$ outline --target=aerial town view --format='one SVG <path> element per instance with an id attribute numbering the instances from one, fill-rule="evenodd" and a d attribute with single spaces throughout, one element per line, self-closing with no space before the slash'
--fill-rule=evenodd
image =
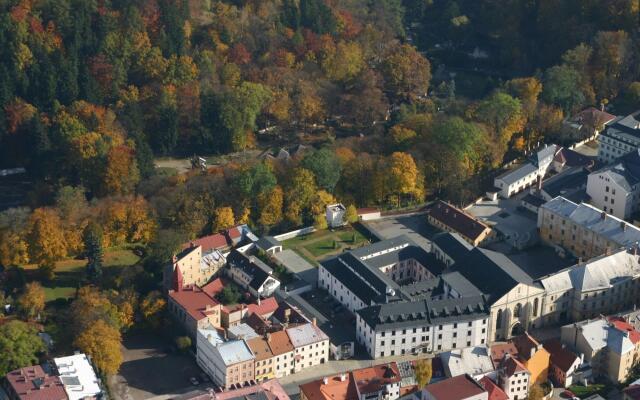
<path id="1" fill-rule="evenodd" d="M 0 400 L 640 400 L 640 0 L 0 0 Z"/>

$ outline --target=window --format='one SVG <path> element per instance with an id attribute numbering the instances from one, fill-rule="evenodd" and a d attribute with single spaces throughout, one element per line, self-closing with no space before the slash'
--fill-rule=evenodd
<path id="1" fill-rule="evenodd" d="M 497 313 L 496 324 L 496 329 L 501 329 L 502 327 L 503 312 L 500 308 Z"/>
<path id="2" fill-rule="evenodd" d="M 607 192 L 608 194 L 609 190 L 609 186 L 606 186 L 605 188 L 605 192 Z"/>
<path id="3" fill-rule="evenodd" d="M 539 301 L 537 297 L 535 300 L 534 298 L 533 311 L 533 315 L 534 317 L 537 316 L 538 312 Z"/>

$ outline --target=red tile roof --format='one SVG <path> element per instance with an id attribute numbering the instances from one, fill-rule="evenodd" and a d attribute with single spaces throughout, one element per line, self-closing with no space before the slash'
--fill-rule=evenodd
<path id="1" fill-rule="evenodd" d="M 215 307 L 219 305 L 217 301 L 195 286 L 189 286 L 180 291 L 169 291 L 169 297 L 185 309 L 188 314 L 197 321 L 198 321 L 206 317 L 211 311 L 207 311 L 207 308 Z"/>
<path id="2" fill-rule="evenodd" d="M 613 324 L 615 328 L 621 331 L 629 333 L 629 338 L 634 345 L 640 341 L 640 332 L 636 331 L 634 327 L 627 322 L 623 318 L 619 317 L 608 317 L 609 321 Z"/>
<path id="3" fill-rule="evenodd" d="M 489 227 L 485 224 L 477 220 L 473 217 L 462 210 L 442 201 L 438 201 L 429 211 L 429 216 L 455 231 L 470 239 L 475 240 Z"/>
<path id="4" fill-rule="evenodd" d="M 432 384 L 426 386 L 425 390 L 427 390 L 435 400 L 461 400 L 484 393 L 485 391 L 473 378 L 468 375 L 462 375 L 451 378 Z"/>
<path id="5" fill-rule="evenodd" d="M 45 373 L 41 366 L 37 365 L 36 366 L 26 367 L 7 373 L 6 378 L 10 386 L 16 393 L 20 400 L 67 400 L 68 398 L 61 380 L 58 376 L 52 376 Z"/>
<path id="6" fill-rule="evenodd" d="M 532 357 L 532 350 L 534 354 L 541 349 L 540 343 L 534 338 L 527 333 L 521 335 L 513 338 L 512 341 L 517 349 L 520 359 L 527 360 Z"/>
<path id="7" fill-rule="evenodd" d="M 495 344 L 490 347 L 491 353 L 491 358 L 495 368 L 497 368 L 504 358 L 505 355 L 508 354 L 511 356 L 516 357 L 518 356 L 518 350 L 513 342 L 506 343 L 501 343 Z"/>
<path id="8" fill-rule="evenodd" d="M 207 236 L 182 244 L 183 250 L 192 246 L 202 246 L 202 252 L 205 253 L 209 252 L 213 250 L 218 250 L 227 248 L 231 246 L 225 234 L 221 233 L 211 235 Z"/>
<path id="9" fill-rule="evenodd" d="M 502 368 L 504 368 L 505 375 L 509 377 L 513 376 L 515 373 L 524 372 L 528 372 L 527 368 L 519 361 L 513 357 L 509 357 L 501 363 Z"/>
<path id="10" fill-rule="evenodd" d="M 350 374 L 341 374 L 325 378 L 327 383 L 326 383 L 321 379 L 300 385 L 300 389 L 308 400 L 358 400 L 358 394 L 354 383 L 350 377 Z M 341 381 L 341 376 L 345 378 Z"/>
<path id="11" fill-rule="evenodd" d="M 488 400 L 510 400 L 507 394 L 488 377 L 486 376 L 480 379 L 479 383 L 488 393 Z"/>
<path id="12" fill-rule="evenodd" d="M 352 377 L 360 395 L 382 391 L 384 386 L 390 384 L 399 383 L 401 379 L 399 371 L 396 362 L 377 365 L 370 367 L 352 371 Z"/>
<path id="13" fill-rule="evenodd" d="M 550 359 L 551 363 L 561 370 L 566 373 L 571 367 L 579 357 L 575 354 L 562 345 L 559 339 L 552 339 L 544 343 L 544 347 L 551 355 Z"/>
<path id="14" fill-rule="evenodd" d="M 202 291 L 204 292 L 212 298 L 215 298 L 223 289 L 225 284 L 224 281 L 220 278 L 216 278 L 216 279 L 208 283 L 204 286 L 202 287 Z"/>
<path id="15" fill-rule="evenodd" d="M 262 316 L 262 315 L 273 314 L 278 307 L 278 303 L 274 297 L 270 297 L 260 301 L 260 305 L 256 304 L 249 304 L 247 307 L 247 314 L 251 314 L 255 313 Z"/>

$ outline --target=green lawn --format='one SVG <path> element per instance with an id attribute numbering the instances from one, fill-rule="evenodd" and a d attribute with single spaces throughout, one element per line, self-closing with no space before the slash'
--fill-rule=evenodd
<path id="1" fill-rule="evenodd" d="M 594 394 L 598 394 L 602 396 L 606 396 L 611 388 L 605 384 L 601 384 L 595 383 L 597 384 L 592 384 L 588 386 L 574 385 L 568 388 L 572 392 L 578 397 L 582 398 L 580 399 L 586 398 Z"/>
<path id="2" fill-rule="evenodd" d="M 317 261 L 330 254 L 339 253 L 349 248 L 359 247 L 368 242 L 366 238 L 361 233 L 349 226 L 335 231 L 325 230 L 316 231 L 310 234 L 293 238 L 282 242 L 284 249 L 292 249 L 308 260 L 312 257 Z M 334 247 L 335 240 L 337 247 Z M 355 241 L 353 240 L 355 233 Z"/>
<path id="3" fill-rule="evenodd" d="M 84 277 L 84 270 L 86 263 L 86 259 L 69 259 L 56 262 L 55 276 L 52 282 L 43 284 L 45 291 L 47 302 L 62 298 L 66 299 L 74 296 L 77 287 Z M 116 249 L 105 251 L 103 264 L 105 269 L 124 267 L 134 265 L 139 261 L 139 257 L 130 250 L 126 249 Z M 24 265 L 24 269 L 29 273 L 36 273 L 38 266 L 34 264 Z"/>

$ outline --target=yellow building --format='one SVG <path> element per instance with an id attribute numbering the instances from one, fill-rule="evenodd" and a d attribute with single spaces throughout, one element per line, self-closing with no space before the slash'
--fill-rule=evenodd
<path id="1" fill-rule="evenodd" d="M 548 373 L 550 362 L 550 354 L 543 346 L 527 333 L 524 334 L 512 339 L 518 351 L 518 358 L 531 374 L 531 378 L 530 381 L 532 385 L 537 383 L 540 384 L 546 382 L 548 378 Z"/>
<path id="2" fill-rule="evenodd" d="M 268 342 L 262 337 L 258 337 L 248 340 L 247 339 L 247 344 L 255 356 L 255 380 L 258 382 L 266 381 L 275 378 L 275 368 L 274 355 L 271 350 Z"/>

